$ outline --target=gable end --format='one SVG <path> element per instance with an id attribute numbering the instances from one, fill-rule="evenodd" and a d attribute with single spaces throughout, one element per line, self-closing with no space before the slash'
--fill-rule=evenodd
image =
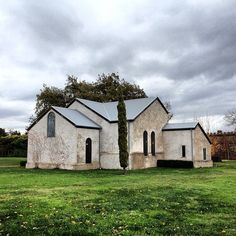
<path id="1" fill-rule="evenodd" d="M 35 121 L 27 128 L 27 132 L 28 131 L 42 119 L 50 110 L 54 111 L 56 113 L 66 120 L 75 127 L 78 128 L 94 129 L 101 129 L 101 127 L 91 127 L 87 126 L 77 125 L 62 114 L 59 112 L 53 107 L 50 108 L 46 111 Z"/>

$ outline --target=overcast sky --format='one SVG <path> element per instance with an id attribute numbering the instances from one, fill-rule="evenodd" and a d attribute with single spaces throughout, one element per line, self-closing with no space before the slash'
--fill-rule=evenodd
<path id="1" fill-rule="evenodd" d="M 157 96 L 162 100 L 171 102 L 176 121 L 186 121 L 203 116 L 210 116 L 211 130 L 222 129 L 227 129 L 222 118 L 225 112 L 236 107 L 236 0 L 230 0 L 98 0 L 57 0 L 52 1 L 18 0 L 0 0 L 0 127 L 24 130 L 30 116 L 34 111 L 36 95 L 44 84 L 56 86 L 62 88 L 68 74 L 73 74 L 83 80 L 94 81 L 100 73 L 119 72 L 120 77 L 138 84 L 144 89 L 148 96 Z"/>

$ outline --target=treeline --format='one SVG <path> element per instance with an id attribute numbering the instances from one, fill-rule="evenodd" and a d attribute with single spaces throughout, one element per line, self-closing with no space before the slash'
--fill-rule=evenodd
<path id="1" fill-rule="evenodd" d="M 5 132 L 5 129 L 1 128 L 0 129 L 0 156 L 3 157 L 26 157 L 27 155 L 27 134 L 21 134 L 21 133 L 17 131 L 13 131 Z"/>

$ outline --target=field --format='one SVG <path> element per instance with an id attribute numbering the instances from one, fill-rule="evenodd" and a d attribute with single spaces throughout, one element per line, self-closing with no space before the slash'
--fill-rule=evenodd
<path id="1" fill-rule="evenodd" d="M 122 175 L 122 171 L 110 170 L 80 171 L 50 170 L 29 170 L 19 167 L 20 158 L 0 158 L 0 235 L 236 235 L 236 161 L 223 162 L 211 169 L 178 169 L 156 168 L 128 172 L 126 176 Z"/>

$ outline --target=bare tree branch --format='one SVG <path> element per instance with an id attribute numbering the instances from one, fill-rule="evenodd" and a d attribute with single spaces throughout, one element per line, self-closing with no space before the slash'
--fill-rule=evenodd
<path id="1" fill-rule="evenodd" d="M 229 111 L 225 114 L 224 119 L 226 121 L 227 125 L 231 126 L 232 125 L 236 126 L 236 110 L 233 110 Z"/>

